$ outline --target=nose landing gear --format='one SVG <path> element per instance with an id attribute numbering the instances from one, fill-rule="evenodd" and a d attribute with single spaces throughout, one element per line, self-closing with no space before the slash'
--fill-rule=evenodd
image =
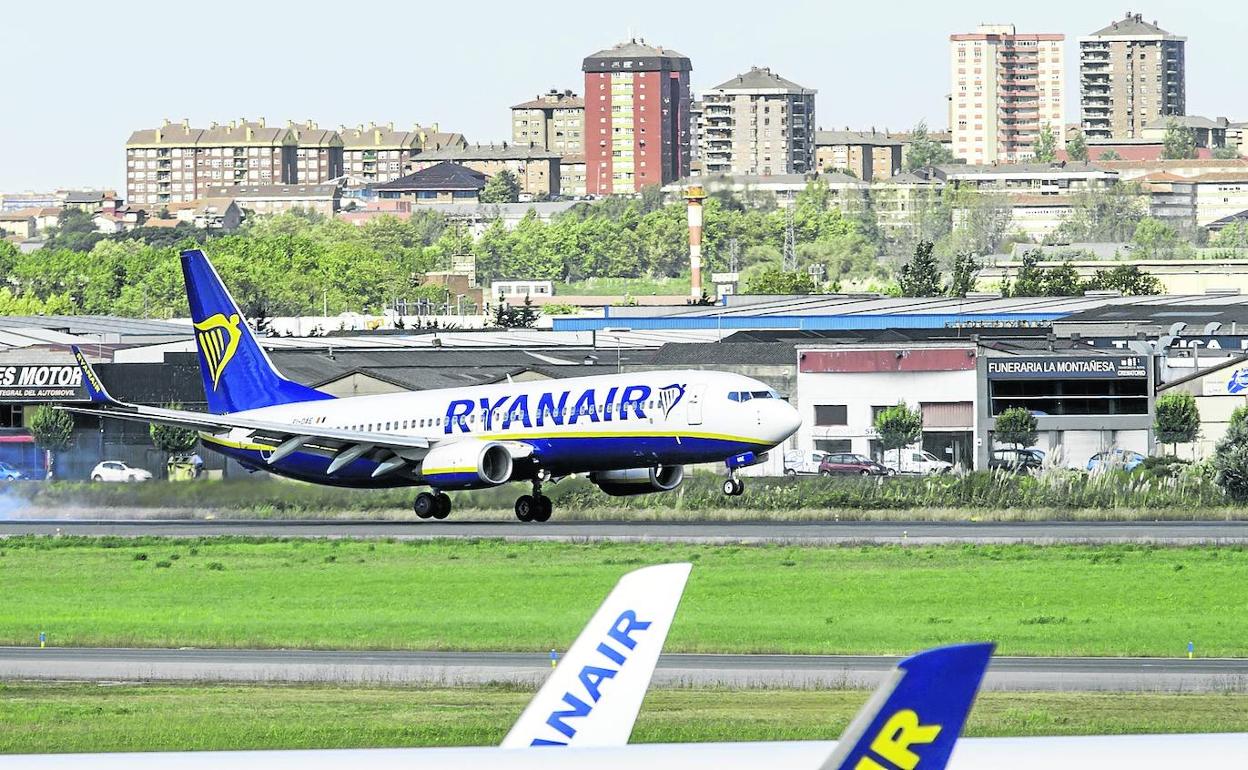
<path id="1" fill-rule="evenodd" d="M 413 504 L 414 513 L 421 519 L 432 518 L 442 520 L 448 517 L 452 508 L 451 500 L 447 494 L 439 491 L 435 493 L 427 492 L 422 492 L 417 495 Z"/>
<path id="2" fill-rule="evenodd" d="M 722 487 L 723 493 L 727 496 L 739 496 L 743 494 L 745 487 L 745 482 L 735 476 L 735 472 L 730 471 L 730 476 L 724 482 Z"/>

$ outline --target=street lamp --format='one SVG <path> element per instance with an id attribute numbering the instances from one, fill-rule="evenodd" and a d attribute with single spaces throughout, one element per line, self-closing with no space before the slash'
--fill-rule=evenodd
<path id="1" fill-rule="evenodd" d="M 633 330 L 628 327 L 609 327 L 602 329 L 603 333 L 614 335 L 616 340 L 617 358 L 617 374 L 621 373 L 622 369 L 621 340 L 620 335 L 624 333 L 628 333 Z"/>

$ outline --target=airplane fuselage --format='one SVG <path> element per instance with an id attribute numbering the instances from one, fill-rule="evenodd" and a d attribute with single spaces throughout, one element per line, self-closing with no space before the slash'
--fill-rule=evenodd
<path id="1" fill-rule="evenodd" d="M 247 417 L 346 430 L 427 438 L 433 446 L 472 442 L 504 442 L 517 460 L 557 477 L 574 473 L 725 461 L 728 457 L 750 452 L 760 455 L 789 437 L 800 424 L 796 410 L 762 382 L 736 374 L 693 370 L 676 370 L 519 382 L 284 404 L 236 413 Z M 462 483 L 442 482 L 423 467 L 413 472 L 374 476 L 378 463 L 365 456 L 328 474 L 331 457 L 310 447 L 269 464 L 274 447 L 248 440 L 249 431 L 235 430 L 226 435 L 204 435 L 204 444 L 246 465 L 311 482 L 356 487 L 387 487 L 426 484 L 458 489 L 476 486 L 468 478 Z"/>

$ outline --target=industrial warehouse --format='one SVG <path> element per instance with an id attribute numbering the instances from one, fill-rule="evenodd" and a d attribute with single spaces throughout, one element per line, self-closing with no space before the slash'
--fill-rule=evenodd
<path id="1" fill-rule="evenodd" d="M 922 410 L 922 437 L 913 448 L 966 471 L 990 467 L 996 416 L 1011 407 L 1024 407 L 1036 418 L 1039 448 L 1056 464 L 1082 469 L 1095 454 L 1115 450 L 1154 454 L 1154 400 L 1171 387 L 1194 393 L 1201 414 L 1201 434 L 1184 456 L 1205 457 L 1225 430 L 1231 410 L 1245 401 L 1244 368 L 1248 338 L 1248 299 L 1235 294 L 1137 297 L 905 299 L 857 295 L 778 297 L 730 296 L 719 306 L 609 307 L 553 318 L 549 329 L 412 330 L 381 317 L 373 330 L 345 331 L 319 337 L 267 336 L 262 344 L 279 370 L 297 382 L 338 397 L 665 369 L 705 369 L 742 374 L 765 382 L 800 410 L 804 424 L 785 446 L 744 473 L 781 476 L 786 454 L 796 450 L 883 456 L 873 421 L 880 410 L 903 402 Z M 133 403 L 204 408 L 194 341 L 187 323 L 102 317 L 49 317 L 0 318 L 0 458 L 39 477 L 48 464 L 24 426 L 30 406 L 87 400 L 69 349 L 80 345 L 114 396 Z M 146 426 L 79 415 L 73 448 L 57 459 L 58 478 L 86 478 L 95 463 L 111 459 L 158 471 L 168 458 L 153 447 Z M 230 477 L 244 473 L 242 468 L 207 452 L 205 472 Z M 300 319 L 275 319 L 275 325 L 300 323 Z"/>

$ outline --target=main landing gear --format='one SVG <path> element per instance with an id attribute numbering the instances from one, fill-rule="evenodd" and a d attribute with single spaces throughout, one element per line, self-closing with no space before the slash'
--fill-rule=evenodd
<path id="1" fill-rule="evenodd" d="M 416 496 L 413 506 L 415 514 L 422 519 L 434 518 L 440 520 L 445 519 L 449 516 L 452 506 L 451 500 L 447 494 L 439 491 L 435 493 L 427 492 L 421 492 Z"/>
<path id="2" fill-rule="evenodd" d="M 536 479 L 533 483 L 533 494 L 519 496 L 515 503 L 515 515 L 520 522 L 545 522 L 549 520 L 553 510 L 553 504 L 549 497 L 541 494 L 541 483 Z"/>

